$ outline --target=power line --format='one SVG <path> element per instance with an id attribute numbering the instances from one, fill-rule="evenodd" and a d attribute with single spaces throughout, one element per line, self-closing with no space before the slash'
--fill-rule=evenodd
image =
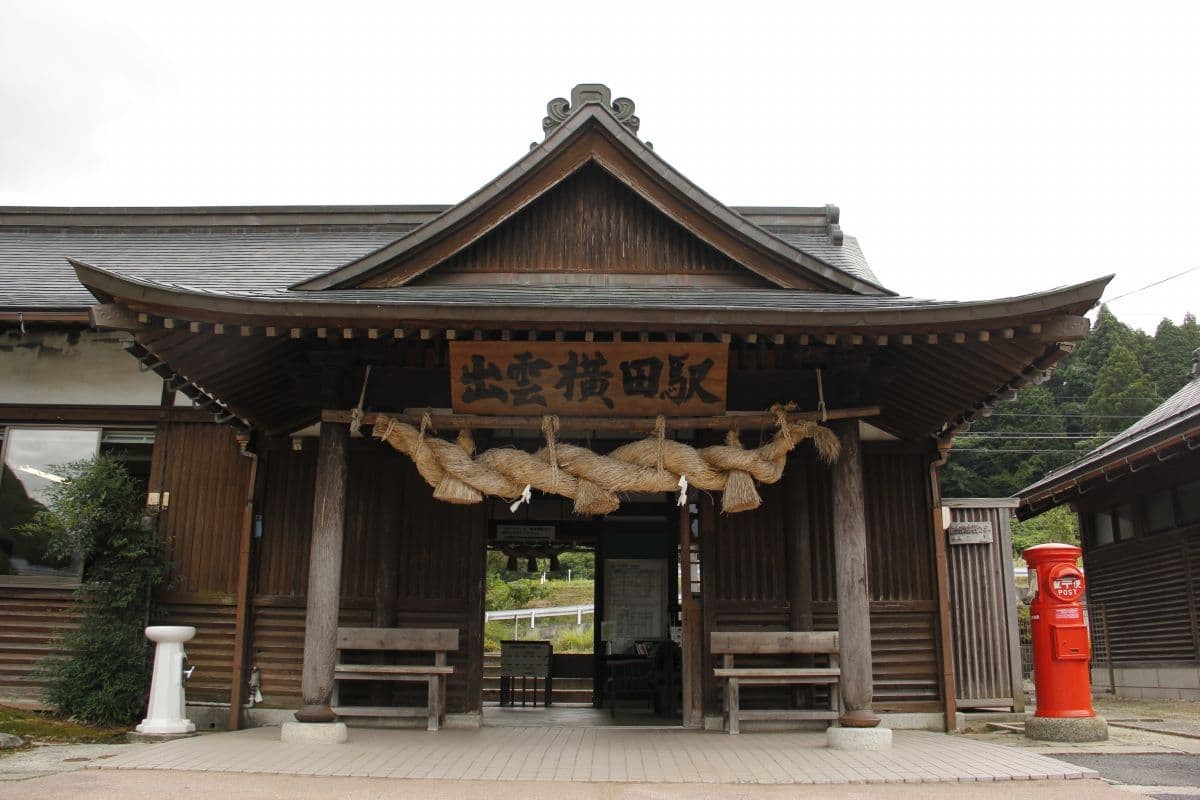
<path id="1" fill-rule="evenodd" d="M 1024 413 L 993 412 L 991 417 L 1018 417 L 1041 418 L 1061 418 L 1071 416 L 1084 416 L 1094 419 L 1141 419 L 1143 415 L 1095 415 L 1084 413 L 1077 415 L 1072 415 L 1064 413 L 1052 414 Z"/>
<path id="2" fill-rule="evenodd" d="M 1176 274 L 1165 278 L 1111 299 L 1104 301 L 1105 305 L 1132 295 L 1174 279 L 1183 276 L 1200 269 L 1200 265 Z"/>
<path id="3" fill-rule="evenodd" d="M 1024 449 L 1000 450 L 989 448 L 963 448 L 955 447 L 950 450 L 951 454 L 955 453 L 972 452 L 980 452 L 996 454 L 1032 454 L 1055 453 L 1077 455 L 1075 456 L 1084 455 L 1086 451 L 1063 449 Z"/>

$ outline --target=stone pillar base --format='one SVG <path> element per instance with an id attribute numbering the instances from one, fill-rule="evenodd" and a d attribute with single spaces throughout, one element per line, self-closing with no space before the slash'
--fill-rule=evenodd
<path id="1" fill-rule="evenodd" d="M 1041 741 L 1066 742 L 1094 742 L 1108 740 L 1106 719 L 1100 716 L 1076 718 L 1059 718 L 1030 716 L 1025 722 L 1025 737 Z"/>
<path id="2" fill-rule="evenodd" d="M 830 727 L 826 730 L 827 746 L 831 749 L 849 751 L 877 751 L 890 750 L 892 745 L 892 729 L 879 727 L 870 728 Z"/>
<path id="3" fill-rule="evenodd" d="M 348 731 L 346 726 L 343 722 L 321 723 L 314 723 L 292 722 L 288 721 L 283 723 L 281 727 L 281 741 L 285 743 L 300 744 L 336 744 L 345 743 L 348 739 Z"/>

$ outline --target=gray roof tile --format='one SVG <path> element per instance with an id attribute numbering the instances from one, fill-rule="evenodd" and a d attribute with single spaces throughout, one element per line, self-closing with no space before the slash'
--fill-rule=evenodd
<path id="1" fill-rule="evenodd" d="M 79 284 L 66 258 L 73 258 L 156 283 L 184 285 L 200 290 L 233 293 L 273 293 L 342 266 L 401 238 L 407 230 L 399 227 L 307 228 L 203 227 L 182 228 L 0 228 L 0 308 L 33 310 L 80 308 L 95 304 L 95 298 Z M 846 236 L 843 246 L 833 245 L 825 235 L 773 234 L 784 241 L 856 277 L 877 283 L 855 239 Z M 443 290 L 460 296 L 465 286 Z M 867 303 L 877 306 L 882 298 L 874 296 Z M 614 290 L 615 299 L 629 290 Z M 905 304 L 906 298 L 887 298 Z"/>

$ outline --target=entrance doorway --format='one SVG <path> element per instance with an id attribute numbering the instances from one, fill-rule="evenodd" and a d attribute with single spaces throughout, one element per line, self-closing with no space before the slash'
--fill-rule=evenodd
<path id="1" fill-rule="evenodd" d="M 483 724 L 585 726 L 608 725 L 679 726 L 681 722 L 678 512 L 672 501 L 658 494 L 626 498 L 618 512 L 602 518 L 575 518 L 568 499 L 538 498 L 514 512 L 506 505 L 494 504 L 489 524 L 483 692 Z"/>

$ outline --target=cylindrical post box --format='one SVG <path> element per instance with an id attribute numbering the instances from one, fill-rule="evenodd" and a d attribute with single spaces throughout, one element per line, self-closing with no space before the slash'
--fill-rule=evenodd
<path id="1" fill-rule="evenodd" d="M 1030 581 L 1037 591 L 1030 608 L 1036 703 L 1036 715 L 1027 725 L 1027 733 L 1035 738 L 1060 740 L 1089 741 L 1106 738 L 1106 724 L 1094 713 L 1091 697 L 1089 636 L 1082 603 L 1085 582 L 1082 570 L 1076 565 L 1081 553 L 1080 547 L 1066 544 L 1049 543 L 1027 548 L 1022 554 L 1030 569 Z M 1077 725 L 1045 723 L 1038 720 L 1079 721 Z"/>

